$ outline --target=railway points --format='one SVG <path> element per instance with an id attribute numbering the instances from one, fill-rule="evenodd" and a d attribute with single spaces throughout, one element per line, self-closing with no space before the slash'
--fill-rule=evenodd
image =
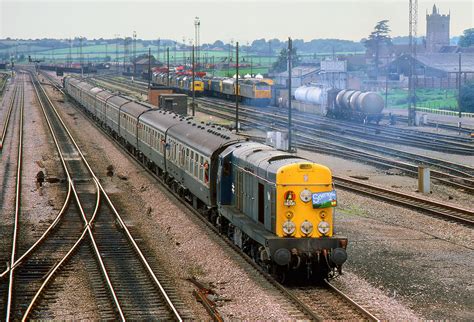
<path id="1" fill-rule="evenodd" d="M 389 198 L 390 198 L 390 197 L 389 196 Z"/>
<path id="2" fill-rule="evenodd" d="M 322 320 L 324 317 L 320 315 L 317 310 L 314 310 L 308 307 L 301 298 L 301 296 L 296 296 L 293 291 L 281 286 L 273 277 L 266 272 L 253 261 L 246 256 L 243 252 L 230 241 L 224 238 L 225 245 L 234 251 L 238 253 L 241 258 L 240 262 L 244 265 L 250 265 L 255 270 L 254 275 L 261 276 L 275 288 L 275 292 L 280 293 L 289 299 L 289 300 L 300 309 L 294 313 L 293 317 L 298 318 L 309 318 L 315 320 Z M 338 293 L 340 297 L 336 305 L 333 298 L 326 303 L 320 302 L 319 305 L 327 305 L 332 306 L 339 305 L 343 307 L 351 307 L 350 311 L 352 315 L 345 315 L 345 318 L 353 317 L 364 318 L 377 321 L 378 320 L 365 309 L 352 300 L 347 295 L 336 289 L 327 289 L 323 287 L 318 291 L 321 293 Z M 187 204 L 187 208 L 193 212 L 196 216 L 200 218 L 213 233 L 220 234 L 219 230 L 210 223 L 203 214 L 195 209 L 191 206 Z M 172 189 L 164 185 L 168 192 L 174 196 L 179 201 L 181 196 Z M 128 154 L 132 158 L 142 166 L 143 166 L 142 160 L 129 151 Z M 161 181 L 162 179 L 149 169 L 145 169 L 158 180 Z M 110 136 L 110 133 L 96 125 L 103 133 Z M 121 142 L 115 139 L 111 136 L 115 143 L 122 148 Z M 91 118 L 90 114 L 86 117 Z"/>
<path id="3" fill-rule="evenodd" d="M 317 320 L 474 320 L 470 282 L 474 267 L 473 206 L 474 182 L 474 56 L 471 29 L 460 29 L 469 19 L 465 4 L 448 8 L 409 0 L 407 31 L 400 33 L 400 17 L 390 5 L 379 7 L 359 1 L 352 4 L 355 9 L 382 17 L 371 32 L 355 15 L 353 27 L 327 24 L 319 29 L 342 35 L 342 39 L 314 39 L 314 30 L 305 28 L 305 21 L 322 24 L 316 13 L 327 12 L 326 18 L 345 16 L 322 3 L 298 5 L 283 0 L 270 14 L 251 19 L 261 6 L 198 6 L 190 11 L 210 10 L 223 17 L 230 12 L 247 19 L 250 41 L 246 43 L 224 23 L 218 28 L 232 37 L 230 41 L 210 38 L 206 31 L 216 23 L 206 16 L 194 17 L 194 37 L 189 35 L 192 24 L 174 23 L 170 34 L 169 14 L 153 20 L 152 13 L 161 12 L 158 4 L 150 2 L 140 8 L 140 15 L 133 15 L 120 4 L 111 8 L 87 4 L 87 27 L 80 21 L 59 28 L 74 39 L 57 39 L 43 26 L 51 11 L 61 15 L 81 11 L 74 3 L 65 11 L 52 3 L 27 20 L 38 28 L 22 31 L 21 19 L 29 15 L 16 4 L 9 5 L 26 15 L 6 14 L 6 39 L 0 39 L 0 265 L 0 320 L 214 320 Z M 269 32 L 270 41 L 258 34 L 279 19 L 289 23 L 281 25 L 291 37 L 284 40 L 278 28 Z M 426 35 L 417 35 L 418 10 L 426 11 Z M 153 26 L 143 29 L 143 21 L 153 21 Z M 298 7 L 300 15 L 287 15 Z"/>

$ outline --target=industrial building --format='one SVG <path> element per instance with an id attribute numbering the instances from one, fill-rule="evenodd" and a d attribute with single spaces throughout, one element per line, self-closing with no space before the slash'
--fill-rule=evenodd
<path id="1" fill-rule="evenodd" d="M 409 75 L 410 65 L 410 61 L 414 61 L 415 65 L 416 83 L 418 87 L 433 88 L 457 88 L 458 84 L 459 74 L 461 74 L 461 85 L 467 81 L 474 79 L 474 53 L 465 53 L 461 54 L 451 53 L 428 53 L 424 54 L 419 54 L 414 58 L 410 55 L 406 54 L 401 56 L 392 62 L 389 66 L 389 70 L 392 75 L 405 76 Z M 461 59 L 461 73 L 459 70 L 459 62 Z"/>

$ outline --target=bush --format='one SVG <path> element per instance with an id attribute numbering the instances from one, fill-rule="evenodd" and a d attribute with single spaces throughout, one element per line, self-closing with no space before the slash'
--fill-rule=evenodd
<path id="1" fill-rule="evenodd" d="M 474 82 L 470 82 L 462 87 L 461 90 L 460 95 L 460 99 L 461 111 L 466 112 L 474 113 Z"/>
<path id="2" fill-rule="evenodd" d="M 400 98 L 398 99 L 397 99 L 395 103 L 397 104 L 395 105 L 399 105 L 406 104 L 408 103 L 408 98 Z"/>

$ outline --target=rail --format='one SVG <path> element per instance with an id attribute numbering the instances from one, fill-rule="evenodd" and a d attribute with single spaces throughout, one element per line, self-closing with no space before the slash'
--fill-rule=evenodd
<path id="1" fill-rule="evenodd" d="M 51 133 L 57 149 L 59 153 L 60 159 L 71 187 L 74 198 L 77 202 L 78 208 L 85 224 L 85 228 L 81 237 L 82 237 L 87 233 L 91 242 L 93 245 L 98 262 L 105 279 L 115 305 L 121 319 L 124 321 L 125 319 L 121 306 L 115 294 L 114 288 L 111 282 L 97 246 L 91 229 L 91 223 L 87 219 L 72 178 L 70 173 L 68 170 L 64 156 L 50 120 L 45 109 L 44 103 L 41 99 L 40 93 L 34 81 L 33 80 L 33 85 L 38 98 Z M 27 319 L 38 298 L 40 293 L 36 293 L 27 310 L 24 314 L 22 320 Z M 75 249 L 84 238 L 79 238 L 78 240 L 70 250 L 63 258 L 60 262 L 61 265 L 68 259 Z M 40 85 L 40 89 L 44 97 L 53 109 L 54 109 L 53 105 L 43 88 Z M 56 272 L 60 265 L 57 265 L 50 273 L 47 278 L 48 283 L 51 279 L 52 275 Z M 100 193 L 99 189 L 97 189 L 97 202 L 99 201 Z M 58 115 L 58 118 L 63 126 L 65 125 Z M 45 288 L 42 286 L 39 291 L 40 292 Z M 69 131 L 66 132 L 70 135 Z M 95 182 L 95 183 L 97 187 L 97 182 Z M 76 147 L 78 149 L 77 144 Z M 81 155 L 83 157 L 82 152 Z"/>
<path id="2" fill-rule="evenodd" d="M 92 177 L 99 193 L 104 197 L 107 204 L 110 208 L 125 234 L 128 240 L 137 254 L 146 271 L 153 281 L 155 285 L 159 290 L 168 307 L 178 321 L 182 321 L 182 318 L 166 292 L 164 288 L 153 271 L 146 258 L 133 237 L 125 223 L 116 209 L 102 185 L 89 164 L 75 140 L 51 101 L 44 90 L 41 88 L 48 103 L 51 107 L 64 129 L 82 160 Z M 95 251 L 108 284 L 115 303 L 119 311 L 121 317 L 124 321 L 125 318 L 120 308 L 120 305 L 116 297 L 116 293 L 113 289 L 112 285 L 105 268 L 105 265 L 101 262 L 99 250 L 93 238 L 91 227 L 92 222 L 88 222 L 84 215 L 83 215 L 88 233 L 93 243 Z M 28 312 L 32 312 L 30 308 Z"/>
<path id="3" fill-rule="evenodd" d="M 346 300 L 356 307 L 357 307 L 359 311 L 363 313 L 366 316 L 368 320 L 376 321 L 376 322 L 380 321 L 379 319 L 363 307 L 353 300 L 347 295 L 329 282 L 326 278 L 324 281 L 327 287 L 328 287 L 340 295 Z"/>
<path id="4" fill-rule="evenodd" d="M 400 204 L 406 207 L 415 209 L 460 222 L 469 226 L 474 226 L 474 211 L 445 203 L 443 203 L 408 194 L 360 182 L 361 181 L 338 176 L 332 176 L 336 185 L 354 192 L 367 195 L 390 202 Z"/>
<path id="5" fill-rule="evenodd" d="M 304 314 L 311 320 L 316 321 L 322 321 L 323 317 L 309 307 L 292 292 L 278 282 L 249 257 L 245 254 L 235 245 L 228 239 L 224 237 L 222 239 L 228 247 L 235 251 L 244 261 L 250 265 L 266 280 L 282 294 L 287 298 Z M 219 231 L 209 221 L 190 205 L 186 203 L 182 203 L 186 208 L 192 212 L 212 231 L 218 235 L 220 235 Z M 94 126 L 102 132 L 110 137 L 116 146 L 121 147 L 120 143 L 109 133 L 93 122 Z M 215 321 L 218 319 L 215 309 L 204 304 L 209 313 Z M 175 198 L 179 201 L 182 201 L 174 191 L 164 184 L 161 185 Z M 353 304 L 356 309 L 361 311 L 362 314 L 368 317 L 371 313 L 367 314 L 365 309 L 360 310 L 360 305 L 354 305 L 356 302 L 352 300 L 348 302 Z M 139 159 L 138 159 L 129 151 L 125 149 L 125 151 L 129 157 L 139 164 L 142 165 Z M 158 182 L 162 183 L 155 173 L 146 167 L 144 167 L 145 171 L 158 180 Z M 197 296 L 202 299 L 202 295 L 197 292 Z M 376 318 L 372 320 L 378 321 Z M 78 109 L 82 112 L 82 109 Z M 371 320 L 373 319 L 369 318 L 367 319 Z M 83 114 L 87 116 L 84 112 Z"/>
<path id="6" fill-rule="evenodd" d="M 12 247 L 10 263 L 15 263 L 17 242 L 19 227 L 19 218 L 21 206 L 21 189 L 22 163 L 23 141 L 23 126 L 24 122 L 23 118 L 24 108 L 24 85 L 22 80 L 20 87 L 20 91 L 15 93 L 20 96 L 15 98 L 16 101 L 20 110 L 18 149 L 16 179 L 15 202 L 15 209 L 13 229 Z M 13 298 L 14 274 L 14 269 L 11 269 L 9 273 L 9 282 L 7 298 L 7 303 L 5 321 L 10 321 L 11 309 Z"/>
<path id="7" fill-rule="evenodd" d="M 7 113 L 4 120 L 2 130 L 0 141 L 0 150 L 4 149 L 3 148 L 3 144 L 5 136 L 7 132 L 11 114 L 13 108 L 14 102 L 16 95 L 17 89 L 17 85 L 15 85 L 13 94 L 12 95 Z"/>

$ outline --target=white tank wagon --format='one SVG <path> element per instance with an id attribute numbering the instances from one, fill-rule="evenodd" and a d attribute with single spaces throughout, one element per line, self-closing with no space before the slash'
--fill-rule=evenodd
<path id="1" fill-rule="evenodd" d="M 322 115 L 327 115 L 327 109 L 328 89 L 326 88 L 315 86 L 301 86 L 296 89 L 294 95 L 296 100 L 293 104 L 293 108 L 297 109 L 301 111 L 306 112 Z"/>
<path id="2" fill-rule="evenodd" d="M 296 89 L 294 98 L 298 101 L 324 108 L 327 116 L 342 119 L 349 119 L 368 122 L 373 121 L 378 123 L 382 117 L 382 111 L 384 107 L 384 101 L 381 95 L 375 92 L 365 92 L 348 89 L 344 90 L 336 89 L 331 89 L 315 86 L 303 86 Z"/>

